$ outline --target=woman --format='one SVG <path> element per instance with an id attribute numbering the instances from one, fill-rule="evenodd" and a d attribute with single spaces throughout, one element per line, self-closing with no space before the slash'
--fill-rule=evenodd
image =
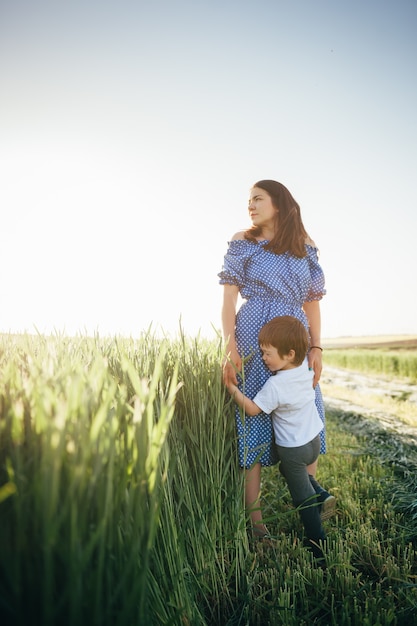
<path id="1" fill-rule="evenodd" d="M 251 189 L 248 209 L 252 227 L 233 236 L 224 260 L 223 268 L 219 275 L 224 291 L 222 314 L 223 333 L 226 344 L 226 357 L 223 374 L 225 384 L 235 383 L 252 399 L 270 375 L 262 360 L 258 344 L 259 329 L 274 317 L 288 315 L 298 318 L 308 330 L 310 339 L 308 358 L 309 367 L 313 369 L 317 408 L 323 423 L 320 452 L 325 454 L 324 406 L 318 382 L 322 371 L 321 324 L 319 301 L 325 293 L 323 272 L 318 262 L 317 249 L 303 226 L 299 206 L 285 186 L 273 180 L 264 180 L 256 183 Z M 261 467 L 276 464 L 278 460 L 274 443 L 271 416 L 262 413 L 255 417 L 244 417 L 237 406 L 236 415 L 240 466 L 245 469 L 245 505 L 250 512 L 254 536 L 263 536 L 267 534 L 260 507 Z M 308 468 L 313 486 L 323 501 L 334 498 L 324 491 L 314 479 L 317 462 Z M 238 294 L 245 300 L 237 312 Z"/>

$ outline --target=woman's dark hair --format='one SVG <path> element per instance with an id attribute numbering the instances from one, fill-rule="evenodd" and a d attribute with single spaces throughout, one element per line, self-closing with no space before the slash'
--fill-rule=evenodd
<path id="1" fill-rule="evenodd" d="M 281 357 L 288 355 L 291 350 L 295 350 L 294 365 L 301 365 L 306 355 L 309 344 L 309 337 L 306 329 L 300 320 L 292 316 L 281 316 L 274 318 L 264 325 L 259 332 L 258 339 L 260 346 L 272 346 L 276 348 Z"/>
<path id="2" fill-rule="evenodd" d="M 277 209 L 276 235 L 264 247 L 268 250 L 276 254 L 281 254 L 288 252 L 294 256 L 301 258 L 306 256 L 306 251 L 305 246 L 308 236 L 303 224 L 301 217 L 300 207 L 286 187 L 280 183 L 273 180 L 262 180 L 254 184 L 252 188 L 260 188 L 267 192 L 271 198 L 273 206 Z M 251 241 L 256 241 L 261 233 L 261 227 L 253 226 L 245 232 L 245 238 Z"/>

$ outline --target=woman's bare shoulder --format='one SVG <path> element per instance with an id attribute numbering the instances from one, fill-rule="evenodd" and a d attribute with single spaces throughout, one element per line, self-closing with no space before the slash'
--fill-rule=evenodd
<path id="1" fill-rule="evenodd" d="M 244 240 L 245 238 L 245 230 L 242 230 L 237 232 L 232 236 L 231 240 L 233 241 L 236 240 Z"/>

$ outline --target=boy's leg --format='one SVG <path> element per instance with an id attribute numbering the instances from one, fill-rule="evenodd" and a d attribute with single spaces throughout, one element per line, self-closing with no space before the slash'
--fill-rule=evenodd
<path id="1" fill-rule="evenodd" d="M 318 436 L 314 440 L 303 446 L 295 448 L 286 448 L 279 446 L 279 455 L 281 462 L 281 471 L 285 478 L 294 504 L 297 507 L 301 505 L 299 512 L 307 537 L 313 541 L 317 541 L 325 539 L 325 534 L 321 522 L 318 503 L 317 502 L 317 495 L 310 481 L 307 468 L 317 457 L 319 453 L 320 442 Z"/>
<path id="2" fill-rule="evenodd" d="M 316 476 L 318 463 L 318 459 L 316 459 L 313 463 L 308 465 L 307 468 L 309 475 L 311 475 L 314 477 Z"/>
<path id="3" fill-rule="evenodd" d="M 315 491 L 318 496 L 318 499 L 321 504 L 320 511 L 322 521 L 329 518 L 335 513 L 335 509 L 336 501 L 335 497 L 325 490 L 311 474 L 309 474 L 309 480 Z"/>
<path id="4" fill-rule="evenodd" d="M 319 510 L 319 506 L 313 501 L 315 500 L 308 499 L 300 505 L 299 512 L 305 531 L 307 538 L 314 541 L 325 540 L 326 536 L 322 525 Z"/>

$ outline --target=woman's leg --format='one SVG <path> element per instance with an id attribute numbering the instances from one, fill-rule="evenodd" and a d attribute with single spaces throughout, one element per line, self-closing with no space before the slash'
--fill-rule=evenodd
<path id="1" fill-rule="evenodd" d="M 309 465 L 307 467 L 308 474 L 314 477 L 316 476 L 317 469 L 318 463 L 318 459 Z"/>
<path id="2" fill-rule="evenodd" d="M 268 532 L 262 520 L 262 513 L 260 503 L 261 471 L 261 463 L 255 463 L 251 468 L 245 470 L 245 503 L 246 509 L 250 514 L 253 531 L 256 536 L 263 536 Z"/>

